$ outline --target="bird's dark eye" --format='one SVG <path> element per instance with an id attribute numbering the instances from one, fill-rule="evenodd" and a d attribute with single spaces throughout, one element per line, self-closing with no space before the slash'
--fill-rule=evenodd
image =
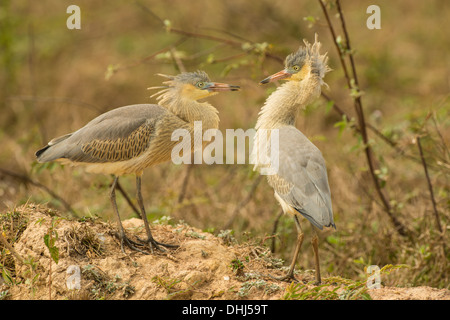
<path id="1" fill-rule="evenodd" d="M 299 71 L 300 69 L 301 68 L 297 65 L 295 65 L 291 68 L 295 71 Z"/>
<path id="2" fill-rule="evenodd" d="M 205 85 L 205 83 L 203 82 L 199 82 L 195 85 L 199 88 L 203 88 Z"/>

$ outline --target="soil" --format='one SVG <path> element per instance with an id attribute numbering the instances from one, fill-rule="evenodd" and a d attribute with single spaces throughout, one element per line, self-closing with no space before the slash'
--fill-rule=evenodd
<path id="1" fill-rule="evenodd" d="M 280 276 L 285 272 L 281 261 L 273 257 L 267 248 L 248 243 L 238 244 L 229 233 L 214 235 L 184 224 L 151 224 L 153 236 L 160 242 L 180 245 L 175 249 L 168 249 L 164 252 L 157 251 L 147 254 L 132 251 L 126 247 L 123 253 L 116 235 L 117 225 L 103 222 L 98 219 L 77 220 L 58 218 L 59 214 L 53 210 L 37 205 L 26 205 L 14 210 L 27 217 L 27 222 L 9 254 L 12 262 L 9 267 L 10 281 L 0 280 L 0 291 L 5 299 L 111 299 L 115 300 L 132 299 L 275 299 L 309 297 L 328 299 L 349 297 L 348 288 L 341 284 L 350 281 L 328 280 L 326 287 L 321 287 L 321 295 L 317 295 L 314 284 L 314 273 L 304 271 L 295 275 L 300 281 L 297 285 L 273 279 L 267 275 Z M 349 296 L 358 299 L 391 300 L 450 300 L 450 290 L 427 287 L 396 288 L 388 287 L 368 290 L 363 286 L 359 286 L 359 294 Z M 133 239 L 137 236 L 145 238 L 142 220 L 133 218 L 122 222 L 129 237 Z M 51 235 L 58 252 L 53 252 L 58 264 L 50 257 L 50 252 L 43 239 L 45 235 Z M 22 264 L 19 257 L 25 260 Z"/>

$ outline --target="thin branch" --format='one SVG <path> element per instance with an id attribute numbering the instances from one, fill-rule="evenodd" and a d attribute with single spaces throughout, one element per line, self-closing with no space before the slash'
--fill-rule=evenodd
<path id="1" fill-rule="evenodd" d="M 343 31 L 345 36 L 346 42 L 347 50 L 349 53 L 348 55 L 350 60 L 353 76 L 353 78 L 357 87 L 359 88 L 357 74 L 353 56 L 352 52 L 351 54 L 350 38 L 348 34 L 347 30 L 343 13 L 341 9 L 340 2 L 340 0 L 337 0 L 336 2 L 338 13 L 339 11 L 339 17 L 341 21 Z"/>
<path id="2" fill-rule="evenodd" d="M 226 30 L 219 29 L 217 28 L 210 27 L 206 27 L 202 29 L 209 30 L 210 30 L 225 34 L 237 39 L 238 39 L 245 42 L 252 42 L 252 41 L 248 39 L 243 37 L 240 35 L 235 34 Z"/>
<path id="3" fill-rule="evenodd" d="M 241 38 L 242 41 L 238 41 L 201 33 L 193 32 L 179 29 L 171 27 L 167 27 L 164 23 L 164 20 L 162 19 L 151 10 L 140 2 L 136 1 L 137 5 L 159 22 L 161 26 L 165 28 L 167 32 L 178 34 L 186 37 L 202 39 L 220 43 L 243 50 L 243 44 L 245 43 L 256 44 L 252 41 L 245 41 Z M 264 52 L 264 56 L 273 60 L 283 63 L 283 59 L 279 57 L 268 52 Z M 236 36 L 230 35 L 236 38 Z"/>
<path id="4" fill-rule="evenodd" d="M 416 162 L 421 163 L 420 159 L 408 154 L 406 154 L 404 150 L 400 148 L 396 142 L 390 139 L 386 136 L 377 128 L 370 123 L 366 123 L 366 127 L 369 129 L 387 144 L 395 150 L 398 154 Z M 324 98 L 328 101 L 333 101 L 333 109 L 342 117 L 344 115 L 347 120 L 351 119 L 349 115 L 331 98 L 326 94 L 322 92 L 321 94 L 323 98 Z M 350 126 L 351 128 L 360 133 L 360 129 L 356 123 L 352 123 Z M 428 166 L 435 170 L 441 169 L 436 166 Z"/>
<path id="5" fill-rule="evenodd" d="M 193 168 L 194 164 L 191 163 L 186 165 L 185 174 L 183 180 L 183 181 L 178 199 L 178 203 L 182 203 L 185 197 L 189 179 Z"/>
<path id="6" fill-rule="evenodd" d="M 245 56 L 249 53 L 246 52 L 242 52 L 234 55 L 222 58 L 217 59 L 213 59 L 211 63 L 218 63 L 225 62 L 231 60 L 237 59 Z"/>
<path id="7" fill-rule="evenodd" d="M 85 102 L 81 100 L 71 98 L 61 97 L 53 97 L 37 96 L 25 95 L 22 95 L 18 96 L 11 96 L 6 99 L 11 100 L 18 100 L 40 102 L 47 102 L 45 103 L 51 102 L 56 103 L 61 102 L 66 103 L 77 106 L 84 107 L 89 109 L 93 109 L 100 114 L 101 113 L 105 111 L 101 109 L 101 108 L 93 104 Z"/>
<path id="8" fill-rule="evenodd" d="M 230 228 L 241 209 L 246 206 L 253 196 L 255 192 L 257 187 L 262 179 L 263 175 L 258 175 L 251 186 L 250 190 L 247 195 L 235 208 L 230 218 L 226 224 L 222 227 L 222 230 L 226 230 Z"/>
<path id="9" fill-rule="evenodd" d="M 137 215 L 138 216 L 142 218 L 140 212 L 133 203 L 129 196 L 128 195 L 119 182 L 118 180 L 116 186 L 116 187 L 122 194 L 127 202 L 133 210 Z M 110 188 L 112 185 L 111 183 Z"/>
<path id="10" fill-rule="evenodd" d="M 343 54 L 337 42 L 336 41 L 337 37 L 331 21 L 324 3 L 323 4 L 322 0 L 318 0 L 322 8 L 322 10 L 327 21 L 328 27 L 329 28 L 333 38 L 333 42 L 335 46 L 338 53 L 342 68 L 343 68 L 345 76 L 346 76 L 348 86 L 351 87 L 350 84 L 351 84 L 348 75 L 347 67 L 344 60 Z"/>
<path id="11" fill-rule="evenodd" d="M 113 74 L 125 69 L 133 68 L 142 64 L 154 58 L 159 54 L 166 52 L 180 45 L 184 42 L 185 42 L 187 38 L 181 38 L 176 41 L 176 42 L 157 51 L 147 56 L 136 61 L 126 65 L 121 66 L 123 65 L 114 66 L 112 70 L 109 70 L 109 75 L 108 73 L 106 78 L 109 79 Z"/>
<path id="12" fill-rule="evenodd" d="M 427 166 L 426 160 L 425 160 L 419 136 L 417 136 L 416 139 L 417 144 L 422 162 L 427 182 L 431 200 L 437 228 L 442 235 L 442 231 L 443 232 L 438 211 L 437 208 L 435 199 L 432 185 L 428 171 Z"/>
<path id="13" fill-rule="evenodd" d="M 444 156 L 445 162 L 450 156 L 450 152 L 445 140 L 440 131 L 437 124 L 436 115 L 434 111 L 431 116 L 435 129 L 441 141 Z"/>
<path id="14" fill-rule="evenodd" d="M 184 65 L 179 57 L 176 53 L 175 47 L 172 47 L 170 50 L 170 52 L 171 56 L 174 61 L 176 66 L 177 66 L 178 71 L 182 73 L 186 72 L 186 69 Z"/>
<path id="15" fill-rule="evenodd" d="M 383 191 L 381 187 L 380 182 L 375 172 L 377 170 L 373 160 L 373 151 L 369 144 L 365 119 L 360 95 L 354 96 L 354 105 L 357 116 L 361 136 L 362 136 L 367 163 L 369 167 L 369 172 L 374 183 L 375 189 L 379 197 L 383 204 L 385 211 L 391 220 L 395 228 L 401 236 L 406 236 L 410 234 L 410 232 L 397 218 L 394 214 L 388 198 Z M 348 34 L 339 0 L 336 0 L 337 7 L 342 27 L 344 31 L 346 47 L 346 52 L 350 58 L 353 76 L 353 78 L 350 77 L 344 58 L 344 52 L 342 52 L 337 40 L 337 36 L 329 16 L 325 5 L 322 0 L 318 0 L 326 19 L 333 38 L 333 43 L 335 44 L 348 86 L 352 89 L 356 89 L 358 94 L 359 90 L 356 74 L 356 69 L 353 57 Z"/>
<path id="16" fill-rule="evenodd" d="M 276 239 L 275 235 L 276 237 L 279 222 L 281 218 L 284 213 L 282 209 L 281 209 L 278 214 L 274 222 L 272 231 L 271 235 L 274 237 L 272 237 L 271 250 L 272 253 L 275 253 L 276 246 L 275 245 Z"/>
<path id="17" fill-rule="evenodd" d="M 27 184 L 30 184 L 37 187 L 42 189 L 48 193 L 52 197 L 61 203 L 64 207 L 72 216 L 77 217 L 77 216 L 74 210 L 63 198 L 56 194 L 56 193 L 46 186 L 36 181 L 25 175 L 13 172 L 9 170 L 2 168 L 0 168 L 0 172 L 4 174 L 5 175 L 12 177 L 23 182 Z"/>

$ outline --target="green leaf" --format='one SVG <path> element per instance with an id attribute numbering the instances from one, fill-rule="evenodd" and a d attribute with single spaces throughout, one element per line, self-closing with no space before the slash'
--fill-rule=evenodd
<path id="1" fill-rule="evenodd" d="M 339 128 L 339 136 L 341 136 L 342 132 L 346 129 L 348 124 L 347 117 L 344 115 L 343 114 L 342 120 L 334 124 L 335 129 L 336 128 Z"/>
<path id="2" fill-rule="evenodd" d="M 59 261 L 59 249 L 55 246 L 51 247 L 50 246 L 49 250 L 51 257 L 57 265 Z"/>
<path id="3" fill-rule="evenodd" d="M 47 248 L 50 248 L 49 241 L 50 237 L 49 234 L 45 234 L 44 237 L 44 242 Z"/>
<path id="4" fill-rule="evenodd" d="M 2 276 L 4 280 L 7 284 L 13 284 L 13 279 L 10 273 L 4 266 L 0 264 L 0 266 L 2 269 Z"/>

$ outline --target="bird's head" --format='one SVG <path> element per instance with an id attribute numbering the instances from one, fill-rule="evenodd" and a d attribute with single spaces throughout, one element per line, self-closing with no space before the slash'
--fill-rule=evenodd
<path id="1" fill-rule="evenodd" d="M 210 80 L 208 75 L 203 71 L 198 71 L 194 72 L 184 72 L 176 76 L 172 76 L 160 74 L 157 74 L 170 80 L 163 82 L 167 86 L 152 87 L 147 89 L 166 89 L 154 94 L 159 95 L 171 90 L 176 90 L 176 93 L 182 97 L 192 100 L 199 100 L 216 94 L 222 91 L 236 91 L 240 89 L 240 87 L 223 83 L 213 82 Z"/>
<path id="2" fill-rule="evenodd" d="M 282 70 L 266 78 L 259 83 L 262 84 L 266 84 L 275 81 L 280 80 L 284 80 L 299 81 L 303 80 L 310 71 L 310 68 L 308 63 L 308 59 L 307 51 L 304 47 L 300 47 L 297 51 L 287 56 L 285 60 L 285 68 Z"/>
<path id="3" fill-rule="evenodd" d="M 315 38 L 315 42 L 311 45 L 307 40 L 303 40 L 305 46 L 302 46 L 295 52 L 287 56 L 285 60 L 285 68 L 277 73 L 274 74 L 261 81 L 260 84 L 264 84 L 278 80 L 282 80 L 301 81 L 310 74 L 315 74 L 320 78 L 321 84 L 325 84 L 322 79 L 327 72 L 331 71 L 327 64 L 328 60 L 327 53 L 323 54 L 320 54 L 321 43 L 318 40 L 318 36 L 316 33 Z"/>

